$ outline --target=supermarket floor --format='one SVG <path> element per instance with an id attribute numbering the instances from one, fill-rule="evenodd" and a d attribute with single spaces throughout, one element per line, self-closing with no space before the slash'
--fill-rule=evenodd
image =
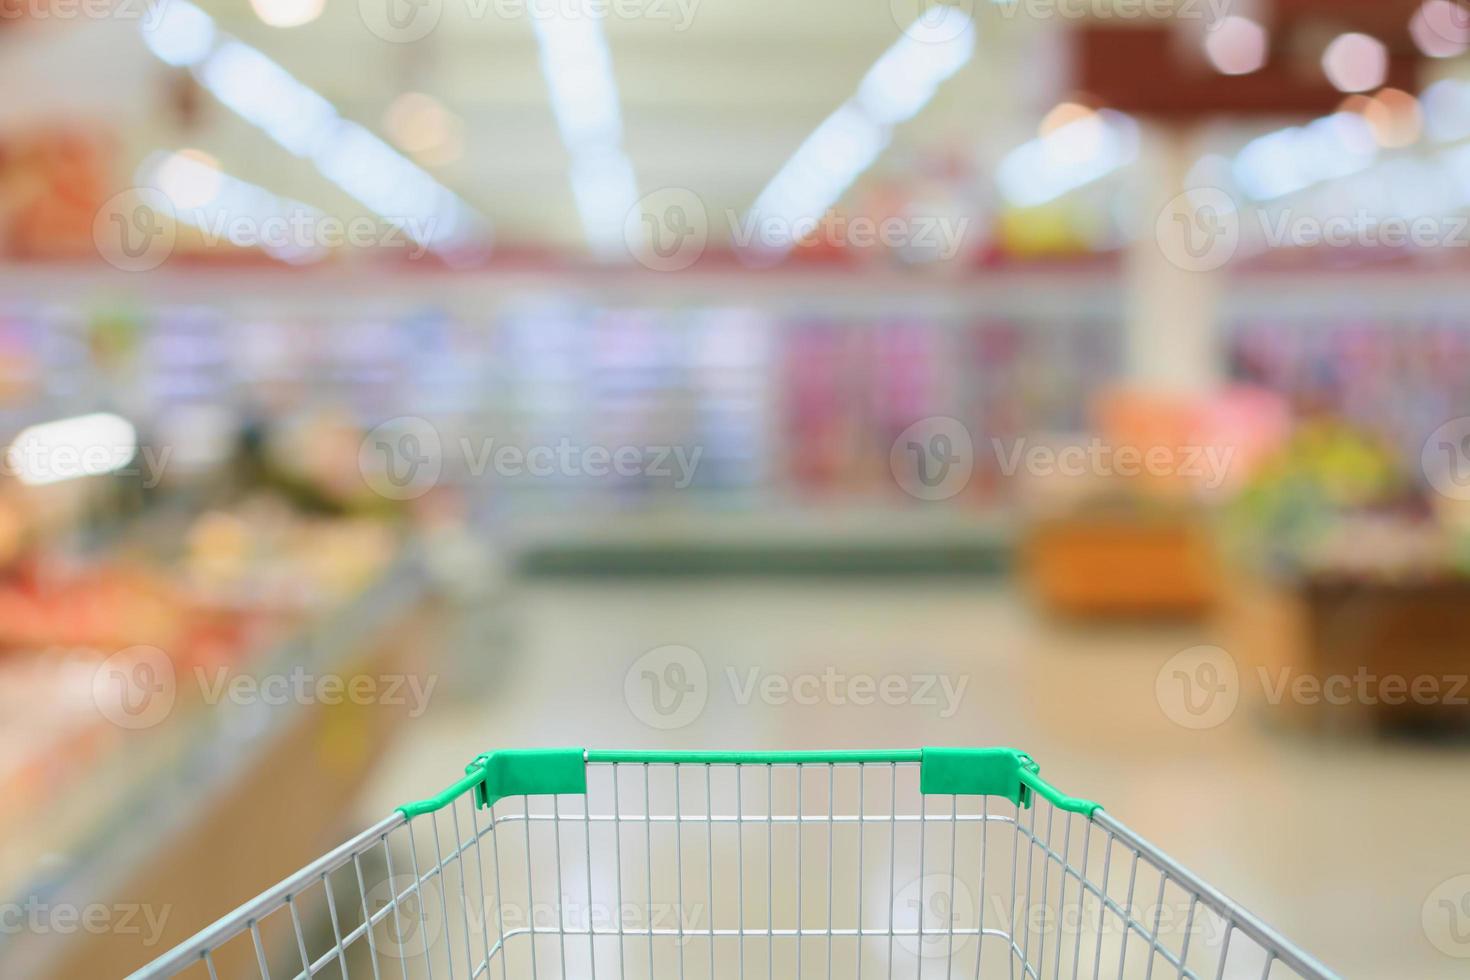
<path id="1" fill-rule="evenodd" d="M 483 642 L 483 660 L 447 670 L 435 701 L 385 762 L 366 799 L 365 817 L 446 786 L 476 753 L 494 747 L 572 744 L 616 748 L 873 748 L 935 744 L 1014 745 L 1036 757 L 1050 781 L 1069 792 L 1091 798 L 1348 977 L 1393 979 L 1465 976 L 1466 963 L 1434 948 L 1422 919 L 1440 883 L 1470 871 L 1470 788 L 1464 756 L 1457 751 L 1410 745 L 1336 744 L 1270 732 L 1246 703 L 1218 728 L 1192 731 L 1169 721 L 1156 696 L 1155 680 L 1169 656 L 1212 638 L 1200 627 L 1082 629 L 1045 622 L 1009 589 L 960 579 L 908 581 L 644 581 L 615 584 L 562 581 L 520 583 L 495 616 L 506 635 Z M 704 708 L 685 708 L 672 731 L 651 727 L 647 701 L 624 689 L 632 665 L 664 670 L 671 659 L 707 677 Z M 903 704 L 861 703 L 849 681 L 860 676 L 902 678 Z"/>

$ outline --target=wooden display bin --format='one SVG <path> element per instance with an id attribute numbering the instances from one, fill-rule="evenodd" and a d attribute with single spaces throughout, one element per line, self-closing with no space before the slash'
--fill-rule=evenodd
<path id="1" fill-rule="evenodd" d="M 1209 529 L 1199 515 L 1187 512 L 1178 514 L 1106 515 L 1077 515 L 1036 520 L 1024 533 L 1020 550 L 1022 578 L 1029 590 L 1046 609 L 1067 616 L 1193 618 L 1208 612 L 1218 593 L 1218 561 Z"/>
<path id="2" fill-rule="evenodd" d="M 1430 582 L 1353 582 L 1309 579 L 1279 582 L 1243 577 L 1233 580 L 1221 608 L 1224 642 L 1241 669 L 1243 690 L 1263 708 L 1272 723 L 1304 730 L 1360 733 L 1467 732 L 1470 724 L 1470 582 L 1449 580 Z"/>

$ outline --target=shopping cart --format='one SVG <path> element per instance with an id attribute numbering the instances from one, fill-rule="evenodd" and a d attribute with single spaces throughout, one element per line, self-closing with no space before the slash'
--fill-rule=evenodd
<path id="1" fill-rule="evenodd" d="M 497 978 L 501 980 L 628 978 L 1027 978 L 1328 978 L 1333 973 L 1092 803 L 1063 795 L 1039 777 L 1037 764 L 1015 749 L 926 749 L 916 751 L 741 753 L 612 752 L 575 749 L 501 751 L 476 758 L 460 781 L 435 798 L 406 806 L 144 967 L 133 977 Z"/>

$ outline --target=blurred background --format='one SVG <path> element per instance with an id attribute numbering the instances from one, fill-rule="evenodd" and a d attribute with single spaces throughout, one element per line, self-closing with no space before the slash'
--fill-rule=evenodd
<path id="1" fill-rule="evenodd" d="M 0 972 L 17 978 L 125 975 L 405 801 L 438 793 L 482 750 L 516 746 L 769 749 L 1013 745 L 1031 753 L 1058 787 L 1094 799 L 1347 977 L 1464 977 L 1470 952 L 1467 740 L 1470 717 L 1470 7 L 1444 0 L 483 0 L 0 0 L 0 585 Z"/>

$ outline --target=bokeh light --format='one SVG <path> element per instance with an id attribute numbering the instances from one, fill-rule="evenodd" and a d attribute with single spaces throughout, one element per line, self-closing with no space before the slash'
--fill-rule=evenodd
<path id="1" fill-rule="evenodd" d="M 1379 88 L 1387 78 L 1388 64 L 1388 50 L 1382 42 L 1368 35 L 1359 33 L 1347 33 L 1337 37 L 1328 45 L 1322 56 L 1322 66 L 1330 82 L 1342 92 L 1361 92 Z"/>
<path id="2" fill-rule="evenodd" d="M 1414 14 L 1409 23 L 1410 34 L 1421 52 L 1432 58 L 1451 58 L 1463 53 L 1470 48 L 1470 8 L 1455 0 L 1427 0 Z"/>
<path id="3" fill-rule="evenodd" d="M 325 0 L 250 0 L 252 8 L 265 25 L 280 28 L 292 28 L 311 23 L 319 18 L 325 6 Z"/>
<path id="4" fill-rule="evenodd" d="M 1229 75 L 1244 75 L 1258 70 L 1266 63 L 1269 46 L 1268 31 L 1260 23 L 1240 15 L 1229 15 L 1222 19 L 1206 36 L 1204 44 L 1205 53 L 1210 62 L 1219 72 Z"/>

